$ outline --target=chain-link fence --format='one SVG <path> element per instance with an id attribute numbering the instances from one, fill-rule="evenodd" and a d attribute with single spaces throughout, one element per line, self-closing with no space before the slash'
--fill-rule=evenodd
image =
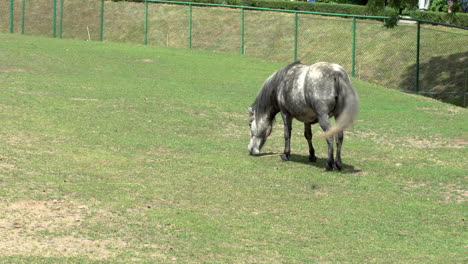
<path id="1" fill-rule="evenodd" d="M 386 29 L 382 24 L 383 17 L 344 16 L 295 11 L 275 10 L 258 8 L 149 0 L 145 2 L 116 2 L 100 0 L 0 0 L 0 31 L 78 39 L 129 42 L 172 47 L 186 47 L 247 55 L 273 61 L 290 62 L 297 59 L 310 64 L 319 61 L 329 61 L 341 64 L 354 76 L 363 80 L 381 84 L 387 87 L 434 97 L 466 108 L 468 91 L 468 32 L 466 28 L 418 20 L 404 19 L 400 25 L 392 29 Z"/>

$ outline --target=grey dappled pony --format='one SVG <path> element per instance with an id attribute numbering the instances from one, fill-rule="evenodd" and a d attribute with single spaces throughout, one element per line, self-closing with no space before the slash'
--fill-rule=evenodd
<path id="1" fill-rule="evenodd" d="M 345 70 L 340 65 L 326 62 L 321 62 L 311 65 L 304 65 L 297 61 L 279 70 L 267 79 L 251 107 L 249 107 L 249 125 L 252 132 L 248 149 L 251 155 L 258 155 L 272 129 L 272 125 L 276 114 L 280 112 L 284 123 L 285 148 L 281 158 L 286 161 L 290 159 L 290 141 L 293 118 L 303 122 L 305 127 L 304 135 L 309 145 L 309 160 L 313 162 L 317 160 L 312 143 L 312 124 L 319 123 L 324 132 L 328 145 L 328 158 L 325 170 L 342 169 L 341 154 L 341 149 L 344 137 L 343 130 L 353 123 L 358 111 L 358 97 Z M 336 135 L 337 146 L 336 161 L 334 157 L 333 142 Z M 330 117 L 335 117 L 335 126 L 331 126 L 329 121 Z"/>

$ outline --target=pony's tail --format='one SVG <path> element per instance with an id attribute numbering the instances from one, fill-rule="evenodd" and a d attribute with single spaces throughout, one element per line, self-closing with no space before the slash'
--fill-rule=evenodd
<path id="1" fill-rule="evenodd" d="M 329 139 L 333 137 L 341 131 L 342 131 L 351 125 L 357 117 L 359 104 L 358 100 L 358 96 L 356 92 L 353 88 L 350 81 L 348 76 L 338 75 L 335 79 L 335 87 L 338 94 L 338 104 L 342 104 L 341 106 L 337 106 L 341 109 L 337 115 L 336 121 L 334 126 L 324 133 L 325 138 Z"/>

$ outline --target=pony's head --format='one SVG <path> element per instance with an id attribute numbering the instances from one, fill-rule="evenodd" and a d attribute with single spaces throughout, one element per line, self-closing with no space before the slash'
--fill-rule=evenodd
<path id="1" fill-rule="evenodd" d="M 250 142 L 248 146 L 248 150 L 251 155 L 259 155 L 261 149 L 265 143 L 272 130 L 272 121 L 266 117 L 259 117 L 251 107 L 248 108 L 249 114 L 249 125 L 251 133 Z"/>

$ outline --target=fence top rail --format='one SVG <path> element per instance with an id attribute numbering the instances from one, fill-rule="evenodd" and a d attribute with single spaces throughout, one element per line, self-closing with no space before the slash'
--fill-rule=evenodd
<path id="1" fill-rule="evenodd" d="M 385 16 L 370 16 L 362 15 L 346 14 L 328 13 L 320 12 L 302 11 L 294 10 L 276 9 L 256 7 L 235 5 L 219 4 L 206 3 L 190 2 L 179 1 L 165 0 L 144 0 L 144 2 L 162 3 L 169 4 L 176 4 L 196 6 L 202 6 L 221 7 L 241 9 L 245 9 L 263 11 L 271 11 L 289 13 L 312 14 L 319 15 L 341 17 L 347 17 L 367 19 L 388 19 L 391 17 Z M 418 22 L 444 26 L 468 30 L 468 27 L 466 27 L 444 23 L 425 20 L 413 18 L 408 18 L 400 17 L 399 19 L 403 20 L 414 21 Z"/>

